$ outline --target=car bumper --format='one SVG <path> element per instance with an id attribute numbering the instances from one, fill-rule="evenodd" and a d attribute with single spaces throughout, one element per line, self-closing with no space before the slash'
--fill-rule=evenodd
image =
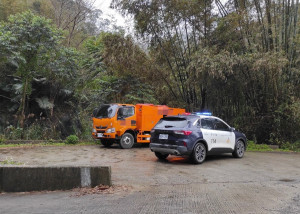
<path id="1" fill-rule="evenodd" d="M 166 144 L 150 143 L 150 148 L 152 152 L 159 152 L 163 154 L 167 154 L 178 155 L 187 155 L 188 153 L 187 147 L 183 146 L 179 146 L 175 145 Z"/>

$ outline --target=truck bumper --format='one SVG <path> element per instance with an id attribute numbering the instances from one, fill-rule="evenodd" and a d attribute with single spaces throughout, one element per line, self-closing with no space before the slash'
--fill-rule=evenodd
<path id="1" fill-rule="evenodd" d="M 101 133 L 97 132 L 99 133 L 92 133 L 93 138 L 96 139 L 119 139 L 118 135 L 115 133 Z"/>

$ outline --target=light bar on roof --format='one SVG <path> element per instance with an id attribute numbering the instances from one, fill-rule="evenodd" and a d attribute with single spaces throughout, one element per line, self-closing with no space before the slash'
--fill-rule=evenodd
<path id="1" fill-rule="evenodd" d="M 196 115 L 201 116 L 201 115 L 206 116 L 210 116 L 213 114 L 210 112 L 195 112 Z"/>

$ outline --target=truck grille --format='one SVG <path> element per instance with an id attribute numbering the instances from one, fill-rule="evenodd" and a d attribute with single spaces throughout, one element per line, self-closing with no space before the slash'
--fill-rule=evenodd
<path id="1" fill-rule="evenodd" d="M 96 129 L 106 129 L 108 127 L 106 126 L 96 126 Z"/>

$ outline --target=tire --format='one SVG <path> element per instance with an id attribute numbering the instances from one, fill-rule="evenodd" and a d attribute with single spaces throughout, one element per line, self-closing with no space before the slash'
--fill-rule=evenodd
<path id="1" fill-rule="evenodd" d="M 113 142 L 107 139 L 101 139 L 101 142 L 103 146 L 109 148 L 107 147 L 112 147 L 110 146 L 114 143 Z"/>
<path id="2" fill-rule="evenodd" d="M 156 157 L 161 160 L 165 160 L 169 155 L 170 154 L 162 154 L 158 152 L 155 152 Z"/>
<path id="3" fill-rule="evenodd" d="M 120 141 L 120 145 L 122 149 L 128 149 L 132 148 L 132 147 L 134 144 L 134 136 L 133 138 L 132 134 L 128 133 L 124 133 L 126 134 L 123 134 Z"/>
<path id="4" fill-rule="evenodd" d="M 233 157 L 238 158 L 242 158 L 244 156 L 245 150 L 245 145 L 243 141 L 239 140 L 240 141 L 237 141 L 235 148 L 233 154 L 232 152 Z"/>
<path id="5" fill-rule="evenodd" d="M 202 143 L 196 143 L 196 145 L 195 145 L 191 155 L 190 158 L 193 163 L 198 164 L 202 164 L 205 160 L 207 153 L 205 145 Z"/>

